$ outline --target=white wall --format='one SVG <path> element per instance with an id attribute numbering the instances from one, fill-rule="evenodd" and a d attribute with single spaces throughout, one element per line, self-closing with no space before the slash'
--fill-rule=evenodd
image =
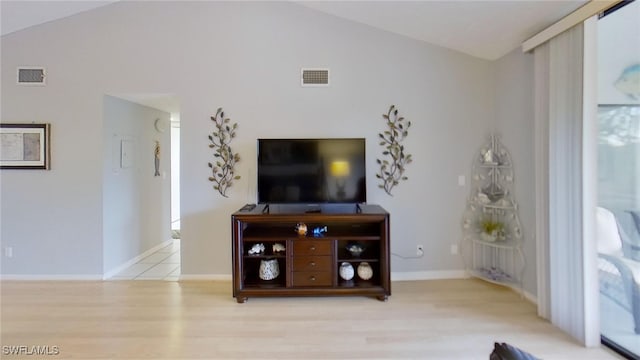
<path id="1" fill-rule="evenodd" d="M 416 261 L 392 257 L 392 272 L 462 271 L 461 259 L 449 253 L 450 245 L 461 239 L 460 221 L 469 188 L 457 186 L 457 176 L 470 173 L 471 157 L 490 131 L 495 103 L 495 75 L 492 63 L 327 15 L 292 3 L 268 2 L 121 2 L 2 37 L 2 120 L 48 120 L 53 123 L 54 170 L 47 172 L 13 172 L 2 177 L 2 240 L 24 244 L 10 264 L 3 262 L 2 273 L 92 273 L 101 272 L 102 226 L 102 155 L 104 132 L 102 125 L 102 100 L 105 93 L 178 93 L 181 105 L 182 275 L 231 274 L 230 214 L 244 203 L 255 201 L 256 138 L 261 137 L 367 137 L 368 202 L 382 204 L 391 214 L 392 252 L 413 256 L 416 244 L 425 245 L 425 257 Z M 392 103 L 414 124 L 405 145 L 415 160 L 407 169 L 409 180 L 401 184 L 390 197 L 377 187 L 375 159 L 382 154 L 375 137 L 385 126 L 382 116 Z M 243 177 L 229 192 L 230 199 L 221 198 L 210 186 L 207 163 L 212 157 L 206 136 L 214 129 L 209 118 L 219 106 L 239 125 L 238 137 L 232 144 L 242 157 L 237 169 Z M 17 88 L 13 81 L 17 65 L 40 65 L 48 68 L 48 85 L 43 88 Z M 315 66 L 331 68 L 331 86 L 326 88 L 300 88 L 299 68 Z M 36 256 L 32 253 L 54 239 L 61 263 L 42 265 L 49 256 Z M 68 208 L 54 221 L 47 221 L 49 214 L 61 206 Z M 45 224 L 37 230 L 27 226 L 35 222 Z M 78 226 L 80 231 L 68 232 L 71 226 Z"/>
<path id="2" fill-rule="evenodd" d="M 2 274 L 45 274 L 52 276 L 102 277 L 102 96 L 86 96 L 91 93 L 96 94 L 95 85 L 85 76 L 78 76 L 73 70 L 74 64 L 82 59 L 50 59 L 64 57 L 49 40 L 54 36 L 40 29 L 34 33 L 22 32 L 1 39 L 2 52 L 1 69 L 2 90 L 0 116 L 2 122 L 51 123 L 51 171 L 19 170 L 0 170 L 0 237 L 3 247 L 13 247 L 13 258 L 2 257 L 1 268 Z M 16 85 L 16 66 L 41 64 L 53 70 L 47 87 Z M 39 46 L 25 46 L 22 40 L 32 41 Z M 67 51 L 65 56 L 72 57 Z"/>
<path id="3" fill-rule="evenodd" d="M 492 82 L 489 63 L 322 14 L 290 4 L 237 4 L 228 8 L 220 7 L 210 34 L 218 33 L 228 26 L 234 30 L 228 38 L 215 39 L 215 48 L 224 63 L 210 76 L 212 88 L 196 92 L 182 101 L 182 232 L 183 274 L 229 274 L 231 268 L 229 215 L 245 202 L 255 202 L 255 198 L 247 199 L 246 193 L 254 184 L 248 175 L 255 175 L 256 137 L 367 137 L 369 202 L 382 204 L 392 215 L 392 252 L 413 256 L 417 243 L 425 244 L 425 259 L 405 260 L 392 256 L 393 272 L 462 269 L 460 258 L 449 254 L 449 244 L 460 239 L 460 220 L 466 191 L 456 186 L 457 175 L 467 170 L 474 139 L 484 129 L 491 113 L 492 93 L 485 90 Z M 377 144 L 377 133 L 385 128 L 382 115 L 393 102 L 415 124 L 405 146 L 416 158 L 408 170 L 409 181 L 402 184 L 391 198 L 377 188 L 375 177 L 375 159 L 381 151 Z M 214 128 L 207 119 L 218 106 L 223 106 L 228 115 L 239 124 L 239 137 L 234 144 L 243 159 L 238 169 L 244 177 L 230 193 L 231 199 L 223 199 L 211 189 L 205 164 L 211 157 L 205 135 Z M 325 66 L 331 69 L 331 88 L 300 88 L 299 69 L 304 66 Z M 207 43 L 206 33 L 203 39 L 195 39 L 195 43 Z M 234 19 L 228 25 L 224 19 Z"/>
<path id="4" fill-rule="evenodd" d="M 515 182 L 514 191 L 515 199 L 519 206 L 518 212 L 521 220 L 523 235 L 523 250 L 526 260 L 523 284 L 524 290 L 537 297 L 536 264 L 535 222 L 535 211 L 536 199 L 534 177 L 534 93 L 533 55 L 529 53 L 525 54 L 520 49 L 516 49 L 495 62 L 496 80 L 496 100 L 495 107 L 496 111 L 495 126 L 496 132 L 500 134 L 504 145 L 510 150 L 514 167 L 514 178 Z"/>
<path id="5" fill-rule="evenodd" d="M 103 162 L 104 168 L 103 191 L 103 225 L 104 273 L 108 273 L 131 260 L 142 253 L 170 239 L 170 181 L 171 177 L 170 160 L 170 136 L 168 127 L 170 114 L 110 96 L 104 96 L 104 145 Z M 121 154 L 123 141 L 131 143 L 131 164 L 123 164 Z M 155 176 L 155 140 L 160 143 L 160 151 L 159 176 Z M 154 125 L 155 119 L 161 119 L 167 126 L 167 130 L 163 133 L 156 131 Z"/>
<path id="6" fill-rule="evenodd" d="M 172 125 L 170 129 L 171 143 L 171 156 L 170 154 L 171 167 L 171 230 L 180 230 L 180 170 L 180 127 Z"/>

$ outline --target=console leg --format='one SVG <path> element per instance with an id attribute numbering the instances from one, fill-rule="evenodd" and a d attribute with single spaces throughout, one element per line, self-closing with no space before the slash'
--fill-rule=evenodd
<path id="1" fill-rule="evenodd" d="M 245 303 L 247 301 L 247 297 L 238 297 L 236 298 L 237 302 L 238 303 Z"/>
<path id="2" fill-rule="evenodd" d="M 380 301 L 386 302 L 388 300 L 388 296 L 386 295 L 380 295 L 382 296 L 377 296 L 377 299 Z"/>

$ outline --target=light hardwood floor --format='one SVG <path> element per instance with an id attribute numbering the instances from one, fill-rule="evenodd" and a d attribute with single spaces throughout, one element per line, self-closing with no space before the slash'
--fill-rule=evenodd
<path id="1" fill-rule="evenodd" d="M 386 302 L 364 297 L 250 298 L 246 304 L 239 304 L 231 297 L 231 282 L 106 281 L 102 282 L 21 282 L 5 281 L 1 283 L 1 329 L 2 359 L 295 359 L 487 359 L 495 341 L 508 342 L 544 359 L 617 359 L 616 355 L 602 348 L 588 349 L 582 347 L 548 322 L 537 317 L 534 306 L 510 290 L 479 281 L 468 280 L 393 282 L 391 298 Z M 7 346 L 56 346 L 60 353 L 54 356 L 6 355 Z"/>

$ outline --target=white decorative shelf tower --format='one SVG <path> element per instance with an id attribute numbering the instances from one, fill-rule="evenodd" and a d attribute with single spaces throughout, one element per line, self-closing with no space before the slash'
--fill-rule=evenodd
<path id="1" fill-rule="evenodd" d="M 510 154 L 499 140 L 496 134 L 490 136 L 489 142 L 481 148 L 474 158 L 472 170 L 471 191 L 462 223 L 464 240 L 463 242 L 467 247 L 465 262 L 470 275 L 497 284 L 508 286 L 522 292 L 522 282 L 525 265 L 525 261 L 522 250 L 522 242 L 523 238 L 517 204 L 513 198 L 514 176 Z"/>

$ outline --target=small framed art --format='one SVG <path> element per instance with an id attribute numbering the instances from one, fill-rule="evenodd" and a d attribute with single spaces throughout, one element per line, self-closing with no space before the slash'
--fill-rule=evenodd
<path id="1" fill-rule="evenodd" d="M 41 169 L 48 170 L 50 167 L 50 124 L 26 124 L 0 123 L 0 169 Z"/>

